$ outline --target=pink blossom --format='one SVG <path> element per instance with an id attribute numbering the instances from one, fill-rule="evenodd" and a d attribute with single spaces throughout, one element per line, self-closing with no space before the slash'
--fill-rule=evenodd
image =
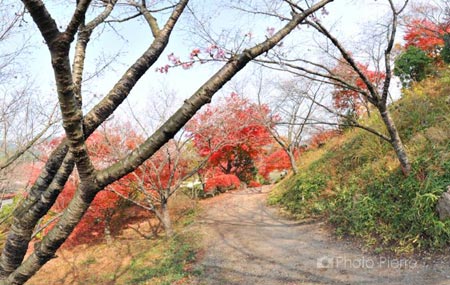
<path id="1" fill-rule="evenodd" d="M 225 58 L 225 54 L 224 50 L 219 48 L 218 50 L 217 48 L 217 51 L 214 57 L 216 59 L 221 59 Z"/>
<path id="2" fill-rule="evenodd" d="M 181 62 L 179 58 L 177 57 L 172 53 L 168 55 L 168 60 L 173 64 L 180 64 Z"/>
<path id="3" fill-rule="evenodd" d="M 182 64 L 182 68 L 185 69 L 189 69 L 193 66 L 194 62 L 186 62 Z"/>
<path id="4" fill-rule="evenodd" d="M 217 49 L 218 48 L 217 45 L 211 45 L 206 49 L 206 53 L 207 51 L 211 56 L 213 52 L 213 51 Z"/>
<path id="5" fill-rule="evenodd" d="M 194 48 L 190 54 L 190 59 L 194 59 L 194 57 L 198 56 L 200 53 L 201 52 L 199 48 L 195 48 L 195 50 Z"/>
<path id="6" fill-rule="evenodd" d="M 170 67 L 170 66 L 166 64 L 165 66 L 156 68 L 155 71 L 157 72 L 164 73 L 168 73 L 168 71 Z"/>
<path id="7" fill-rule="evenodd" d="M 265 30 L 267 31 L 267 35 L 270 37 L 274 35 L 275 31 L 275 28 L 273 27 L 269 27 Z"/>

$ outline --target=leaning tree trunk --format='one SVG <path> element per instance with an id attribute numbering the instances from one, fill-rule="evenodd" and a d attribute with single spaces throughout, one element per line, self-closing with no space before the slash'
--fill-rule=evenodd
<path id="1" fill-rule="evenodd" d="M 399 161 L 404 175 L 407 176 L 411 173 L 411 165 L 407 154 L 404 146 L 397 129 L 395 124 L 391 116 L 389 111 L 385 107 L 380 109 L 380 113 L 383 121 L 389 133 L 391 140 L 390 142 L 394 149 L 397 157 Z"/>

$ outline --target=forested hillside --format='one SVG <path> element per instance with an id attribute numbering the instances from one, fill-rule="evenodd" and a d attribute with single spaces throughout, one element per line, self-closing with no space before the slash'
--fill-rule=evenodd
<path id="1" fill-rule="evenodd" d="M 328 141 L 321 147 L 308 150 L 299 160 L 299 174 L 290 177 L 278 185 L 270 198 L 270 202 L 281 206 L 297 218 L 310 217 L 323 217 L 333 225 L 340 236 L 352 236 L 360 238 L 368 245 L 377 250 L 389 249 L 399 252 L 408 252 L 421 249 L 444 249 L 450 243 L 450 220 L 440 220 L 436 209 L 437 201 L 450 185 L 450 74 L 447 68 L 435 68 L 434 76 L 403 90 L 401 99 L 389 106 L 411 158 L 412 170 L 408 177 L 404 176 L 393 151 L 386 142 L 364 130 L 348 129 Z M 381 126 L 380 118 L 374 114 L 364 118 L 365 123 L 372 127 L 377 128 Z"/>

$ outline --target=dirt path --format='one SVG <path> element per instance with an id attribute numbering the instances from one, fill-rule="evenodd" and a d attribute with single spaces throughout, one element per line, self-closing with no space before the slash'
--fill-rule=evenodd
<path id="1" fill-rule="evenodd" d="M 250 285 L 254 284 L 263 285 L 326 284 L 387 284 L 450 285 L 450 263 L 442 259 L 427 262 L 367 255 L 345 243 L 334 239 L 323 223 L 290 221 L 279 217 L 275 210 L 266 206 L 267 188 L 261 190 L 250 189 L 232 193 L 228 193 L 206 201 L 204 214 L 199 221 L 200 230 L 204 232 L 205 253 L 198 266 L 203 273 L 194 284 L 204 284 L 225 285 L 229 284 Z"/>

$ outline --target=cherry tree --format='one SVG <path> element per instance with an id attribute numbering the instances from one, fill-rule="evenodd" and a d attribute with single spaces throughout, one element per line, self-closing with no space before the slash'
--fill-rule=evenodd
<path id="1" fill-rule="evenodd" d="M 107 242 L 111 242 L 111 224 L 114 215 L 119 210 L 119 206 L 121 202 L 121 197 L 127 197 L 132 193 L 129 184 L 124 184 L 123 181 L 128 181 L 133 176 L 129 174 L 117 182 L 107 186 L 106 190 L 98 194 L 85 214 L 66 241 L 65 245 L 71 247 L 81 244 L 95 242 L 106 238 Z M 132 150 L 132 141 L 135 136 L 128 125 L 128 136 L 122 136 L 118 131 L 113 129 L 108 131 L 104 128 L 93 133 L 88 139 L 86 143 L 89 148 L 89 154 L 94 165 L 98 167 L 110 164 Z M 71 201 L 80 182 L 79 178 L 74 172 L 68 179 L 64 187 L 47 215 L 43 217 L 34 231 L 33 236 L 37 236 L 41 232 L 48 233 L 55 225 L 64 210 Z M 60 144 L 63 138 L 56 138 L 38 146 L 43 160 L 47 159 L 53 149 L 56 145 Z M 40 173 L 32 173 L 37 176 Z M 34 180 L 38 177 L 33 177 Z"/>

